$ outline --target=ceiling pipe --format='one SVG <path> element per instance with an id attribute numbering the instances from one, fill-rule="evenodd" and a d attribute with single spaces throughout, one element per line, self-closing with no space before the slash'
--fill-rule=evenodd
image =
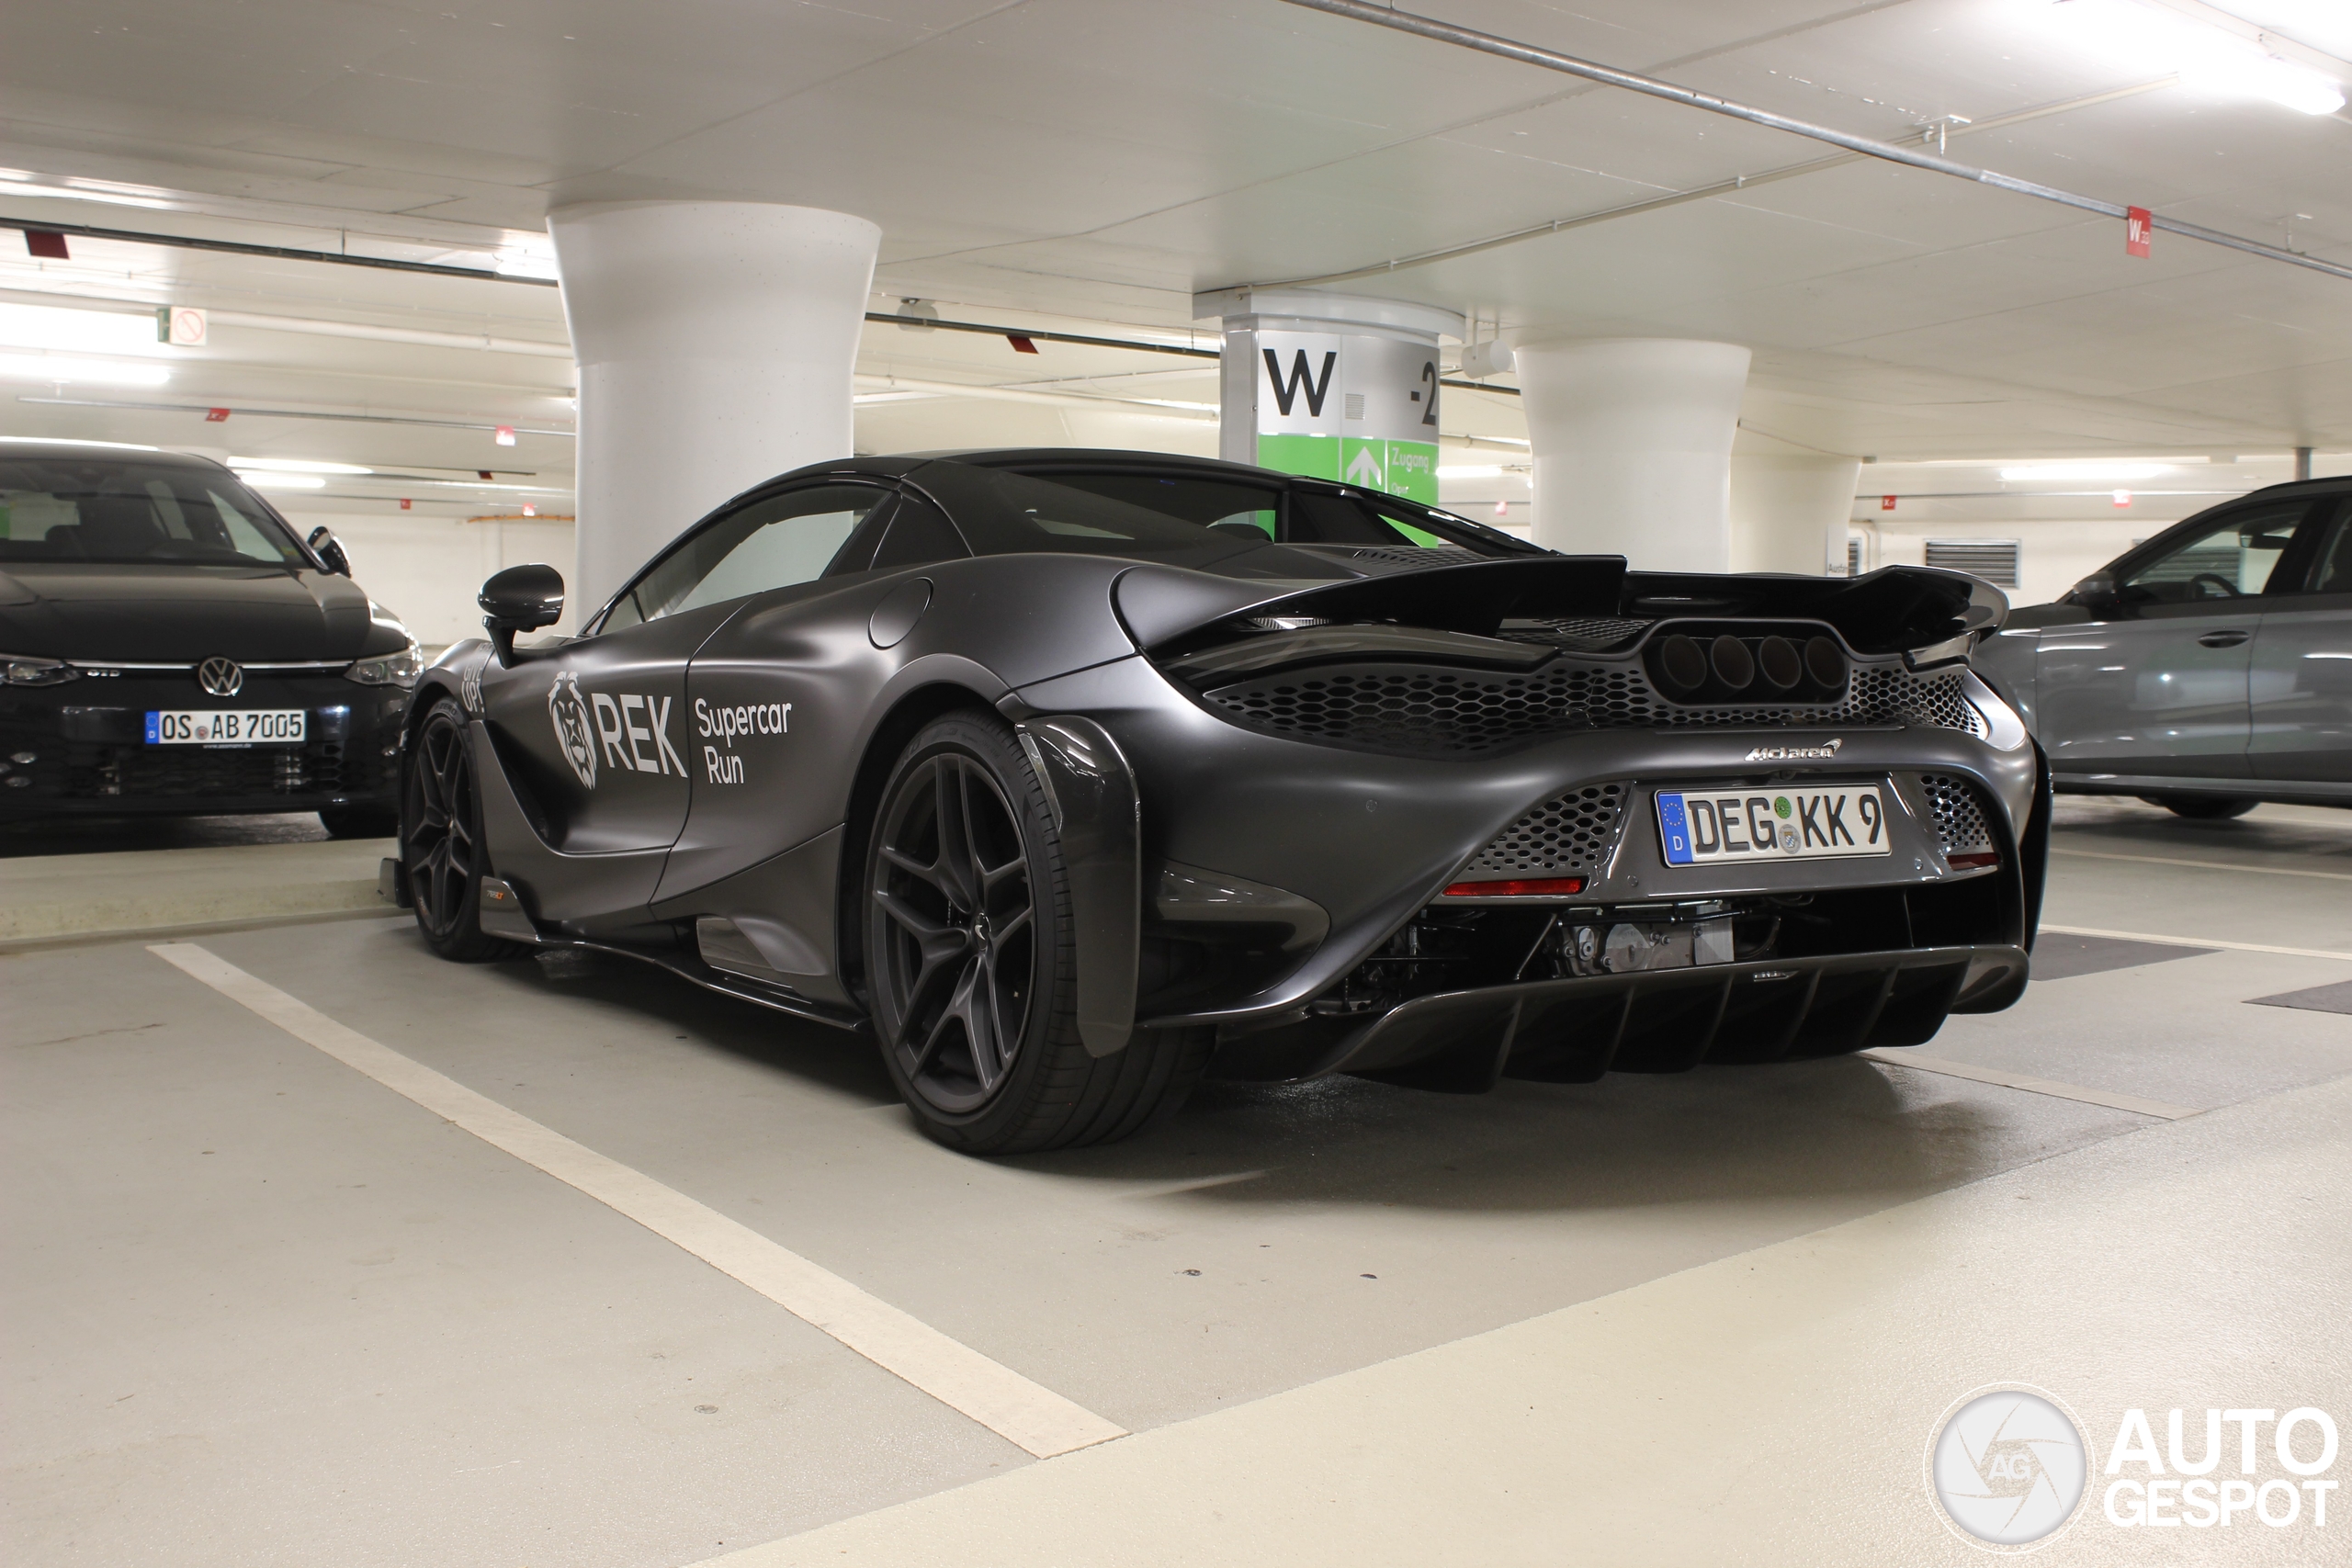
<path id="1" fill-rule="evenodd" d="M 1847 152 L 1729 178 L 1595 211 L 1561 218 L 1476 241 L 1439 248 L 1344 272 L 1289 279 L 1264 287 L 1317 287 L 1357 280 L 1464 257 L 1532 240 L 1700 201 L 1738 194 L 1760 186 L 1868 161 L 1866 154 Z M 2177 85 L 2178 77 L 2168 76 L 1965 124 L 1943 119 L 1923 128 L 1922 141 L 1934 140 L 1940 152 L 1950 139 L 2003 129 Z"/>
<path id="2" fill-rule="evenodd" d="M 1360 0 L 1284 0 L 1291 4 L 1621 88 L 1831 144 L 1860 154 L 2118 219 L 2128 216 L 2127 205 L 2074 193 L 1957 162 L 1935 152 L 1859 136 L 1569 55 Z M 2352 267 L 2159 215 L 2150 220 L 2154 229 L 2350 280 Z"/>
<path id="3" fill-rule="evenodd" d="M 518 434 L 574 438 L 576 431 L 396 415 L 260 408 L 242 406 L 24 395 L 15 400 L 29 404 L 197 413 L 262 418 L 286 418 L 425 427 L 495 433 L 509 428 Z"/>

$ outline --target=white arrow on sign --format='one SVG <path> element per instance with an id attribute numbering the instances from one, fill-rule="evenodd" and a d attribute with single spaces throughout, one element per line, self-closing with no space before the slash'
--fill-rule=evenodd
<path id="1" fill-rule="evenodd" d="M 1381 465 L 1369 445 L 1359 448 L 1355 456 L 1348 465 L 1344 476 L 1347 482 L 1363 485 L 1377 489 L 1385 486 Z"/>

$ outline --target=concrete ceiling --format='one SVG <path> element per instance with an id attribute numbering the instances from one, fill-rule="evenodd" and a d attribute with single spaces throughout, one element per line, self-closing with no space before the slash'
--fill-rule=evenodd
<path id="1" fill-rule="evenodd" d="M 1818 159 L 1819 144 L 1267 0 L 865 0 L 865 4 L 620 3 L 85 0 L 17 9 L 0 79 L 0 214 L 478 264 L 533 249 L 550 205 L 605 197 L 720 197 L 805 203 L 864 214 L 886 230 L 877 290 L 946 301 L 951 316 L 1185 330 L 1195 289 L 1325 275 Z M 1861 162 L 1347 286 L 1441 304 L 1526 333 L 1708 336 L 1756 348 L 1744 438 L 1768 448 L 1908 457 L 2352 448 L 2352 283 L 2163 234 L 2151 259 L 2128 258 L 2118 221 L 1921 172 Z M 1954 158 L 2352 263 L 2352 110 L 2319 118 L 2161 84 L 2052 42 L 2045 0 L 1609 0 L 1577 10 L 1525 0 L 1419 0 L 1443 17 L 1884 140 L 1962 116 Z M 553 290 L 75 241 L 71 264 L 24 259 L 5 241 L 0 302 L 65 291 L 125 310 L 164 298 L 242 312 L 562 343 Z M 223 325 L 162 392 L 100 396 L 379 411 L 545 425 L 568 418 L 561 359 Z M 1015 357 L 1001 340 L 871 329 L 862 372 L 1213 401 L 1214 378 L 1186 362 L 1085 349 Z M 862 446 L 1082 438 L 1206 450 L 1203 422 L 1113 408 L 937 400 L 873 403 L 861 412 Z M 484 453 L 480 432 L 253 421 L 237 428 L 317 455 L 468 467 Z M 1448 411 L 1464 430 L 1512 434 L 1508 399 L 1463 396 Z M 568 470 L 560 439 L 525 437 L 495 468 Z M 7 428 L 56 430 L 63 411 L 8 402 Z M 2223 0 L 2241 16 L 2287 24 L 2288 0 Z M 1975 126 L 2135 86 L 2145 90 L 1979 131 Z M 156 438 L 153 417 L 117 410 L 102 432 Z M 2305 28 L 2312 49 L 2352 48 Z"/>

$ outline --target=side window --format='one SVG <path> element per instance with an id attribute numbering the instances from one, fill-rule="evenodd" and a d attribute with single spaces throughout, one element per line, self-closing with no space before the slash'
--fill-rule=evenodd
<path id="1" fill-rule="evenodd" d="M 971 554 L 962 536 L 946 517 L 927 501 L 907 493 L 888 520 L 887 532 L 872 562 L 873 570 L 891 570 L 963 558 Z"/>
<path id="2" fill-rule="evenodd" d="M 2333 522 L 2324 526 L 2304 591 L 2312 593 L 2352 594 L 2352 500 L 2341 504 Z"/>
<path id="3" fill-rule="evenodd" d="M 714 522 L 685 539 L 634 585 L 604 623 L 606 630 L 819 579 L 871 513 L 888 500 L 890 493 L 876 486 L 827 485 L 765 497 Z"/>
<path id="4" fill-rule="evenodd" d="M 2307 500 L 2239 511 L 2178 542 L 2160 556 L 2132 570 L 2120 586 L 2123 599 L 2137 605 L 2216 604 L 2268 592 L 2272 575 L 2292 542 L 2296 528 L 2311 507 Z"/>

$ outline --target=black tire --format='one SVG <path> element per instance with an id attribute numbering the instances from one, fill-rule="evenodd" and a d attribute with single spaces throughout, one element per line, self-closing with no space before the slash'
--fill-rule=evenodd
<path id="1" fill-rule="evenodd" d="M 2245 816 L 2261 803 L 2256 799 L 2182 795 L 2160 795 L 2139 797 L 2145 803 L 2164 807 L 2182 818 L 2194 820 L 2221 820 Z"/>
<path id="2" fill-rule="evenodd" d="M 317 815 L 330 837 L 338 840 L 351 840 L 397 837 L 401 831 L 401 818 L 398 807 L 355 806 L 320 810 Z"/>
<path id="3" fill-rule="evenodd" d="M 457 701 L 444 696 L 434 704 L 412 739 L 404 761 L 400 831 L 401 858 L 412 897 L 413 917 L 425 943 L 438 955 L 455 962 L 484 962 L 508 957 L 526 950 L 484 932 L 480 926 L 481 879 L 489 865 L 464 713 Z"/>
<path id="4" fill-rule="evenodd" d="M 865 977 L 880 1053 L 895 1085 L 926 1135 L 962 1153 L 1004 1155 L 1100 1144 L 1135 1134 L 1174 1111 L 1199 1079 L 1214 1042 L 1213 1030 L 1139 1031 L 1125 1050 L 1096 1059 L 1081 1044 L 1075 1020 L 1075 932 L 1059 841 L 1041 787 L 1009 726 L 992 715 L 972 711 L 937 718 L 910 740 L 883 786 L 869 840 L 863 889 Z"/>

